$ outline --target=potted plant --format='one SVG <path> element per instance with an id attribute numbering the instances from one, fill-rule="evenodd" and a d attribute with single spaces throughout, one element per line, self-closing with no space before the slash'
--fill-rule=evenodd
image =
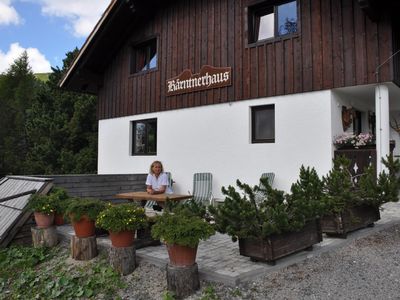
<path id="1" fill-rule="evenodd" d="M 50 199 L 53 202 L 55 209 L 54 225 L 63 225 L 64 223 L 64 214 L 69 202 L 69 197 L 67 193 L 64 189 L 56 187 L 53 187 L 49 195 Z"/>
<path id="2" fill-rule="evenodd" d="M 96 199 L 92 199 L 72 198 L 66 209 L 66 213 L 69 217 L 74 228 L 75 233 L 77 237 L 82 238 L 89 237 L 95 235 L 95 221 L 100 212 L 105 209 L 105 204 L 103 201 Z"/>
<path id="3" fill-rule="evenodd" d="M 133 245 L 134 241 L 135 231 L 146 224 L 146 218 L 144 209 L 132 203 L 127 203 L 115 205 L 109 203 L 105 209 L 98 216 L 96 220 L 96 226 L 109 231 L 111 243 L 115 247 L 128 247 Z"/>
<path id="4" fill-rule="evenodd" d="M 291 186 L 291 194 L 287 194 L 271 187 L 267 178 L 261 180 L 261 185 L 253 188 L 237 180 L 237 185 L 241 192 L 230 186 L 226 189 L 222 187 L 222 191 L 226 196 L 224 203 L 216 207 L 210 207 L 210 211 L 214 218 L 217 230 L 231 236 L 233 241 L 239 240 L 239 250 L 241 255 L 248 256 L 253 260 L 264 261 L 273 265 L 277 259 L 304 249 L 311 249 L 312 245 L 323 241 L 318 218 L 324 213 L 325 206 L 322 200 L 322 183 L 315 170 L 301 166 L 300 179 Z M 262 200 L 255 201 L 255 193 L 259 198 L 262 194 Z"/>
<path id="5" fill-rule="evenodd" d="M 207 239 L 215 233 L 214 227 L 200 217 L 193 214 L 187 209 L 177 209 L 172 212 L 166 210 L 162 215 L 157 217 L 156 222 L 152 227 L 152 236 L 156 239 L 160 239 L 165 242 L 168 252 L 171 265 L 183 267 L 194 265 L 196 257 L 199 241 Z"/>
<path id="6" fill-rule="evenodd" d="M 389 171 L 380 173 L 377 179 L 374 168 L 370 167 L 358 178 L 358 182 L 355 181 L 349 170 L 350 160 L 342 156 L 340 156 L 333 161 L 333 169 L 323 178 L 325 201 L 328 213 L 321 218 L 321 223 L 322 231 L 326 234 L 345 238 L 347 233 L 367 226 L 371 226 L 380 219 L 379 207 L 384 203 L 398 200 L 399 181 L 396 175 L 400 169 L 400 162 L 394 161 L 391 155 L 383 162 Z"/>
<path id="7" fill-rule="evenodd" d="M 38 228 L 49 228 L 53 224 L 54 220 L 54 216 L 55 208 L 53 202 L 48 195 L 34 194 L 30 199 L 28 204 L 26 208 L 32 210 L 34 213 L 34 217 Z"/>

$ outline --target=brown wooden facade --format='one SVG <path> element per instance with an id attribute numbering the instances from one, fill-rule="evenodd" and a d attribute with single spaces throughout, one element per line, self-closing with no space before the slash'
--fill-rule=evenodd
<path id="1" fill-rule="evenodd" d="M 357 0 L 298 0 L 299 24 L 297 34 L 287 37 L 250 45 L 248 44 L 247 11 L 249 5 L 260 2 L 259 0 L 183 0 L 173 1 L 157 10 L 151 18 L 136 28 L 115 55 L 103 73 L 103 83 L 98 93 L 98 118 L 104 119 L 146 113 L 249 99 L 315 91 L 348 86 L 376 83 L 375 69 L 383 62 L 399 47 L 399 32 L 393 29 L 392 22 L 389 16 L 382 15 L 375 23 L 365 13 Z M 232 86 L 166 97 L 166 80 L 176 76 L 186 69 L 190 69 L 193 73 L 197 73 L 203 65 L 211 65 L 217 67 L 232 67 Z M 130 57 L 132 44 L 144 40 L 150 37 L 158 37 L 158 66 L 156 70 L 130 75 Z M 399 73 L 393 65 L 399 59 L 390 61 L 379 69 L 379 82 L 393 81 L 399 83 Z"/>

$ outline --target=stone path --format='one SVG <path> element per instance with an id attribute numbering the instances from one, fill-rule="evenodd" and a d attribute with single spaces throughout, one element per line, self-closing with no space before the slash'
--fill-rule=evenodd
<path id="1" fill-rule="evenodd" d="M 259 276 L 299 262 L 307 258 L 311 258 L 324 252 L 332 250 L 345 245 L 355 239 L 366 236 L 389 227 L 396 223 L 400 223 L 400 203 L 388 203 L 383 206 L 381 213 L 381 220 L 375 223 L 375 227 L 359 230 L 348 234 L 347 239 L 333 238 L 324 237 L 323 241 L 313 247 L 313 251 L 302 251 L 276 261 L 276 265 L 272 266 L 261 262 L 252 262 L 248 257 L 240 256 L 237 242 L 233 243 L 228 235 L 217 234 L 206 241 L 201 242 L 198 249 L 197 260 L 199 270 L 200 278 L 206 280 L 220 282 L 229 285 L 234 286 L 241 282 L 251 280 Z M 168 255 L 165 246 L 157 246 L 138 249 L 136 253 L 138 261 L 146 261 L 164 268 L 168 261 Z M 58 227 L 59 233 L 67 239 L 74 234 L 72 229 L 69 225 Z M 101 237 L 97 239 L 99 247 L 110 248 L 110 240 L 106 237 Z"/>

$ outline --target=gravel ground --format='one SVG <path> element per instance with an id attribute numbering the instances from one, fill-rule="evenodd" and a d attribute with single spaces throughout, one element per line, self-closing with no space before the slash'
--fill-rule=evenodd
<path id="1" fill-rule="evenodd" d="M 234 287 L 230 287 L 220 284 L 201 281 L 201 290 L 187 299 L 193 300 L 198 299 L 227 299 L 231 300 L 238 299 L 400 299 L 400 224 L 367 237 L 355 240 L 343 247 L 320 255 L 271 273 L 256 280 Z M 123 299 L 135 299 L 140 300 L 163 299 L 166 289 L 166 271 L 147 263 L 142 262 L 136 270 L 130 275 L 125 277 L 130 287 L 120 292 Z"/>

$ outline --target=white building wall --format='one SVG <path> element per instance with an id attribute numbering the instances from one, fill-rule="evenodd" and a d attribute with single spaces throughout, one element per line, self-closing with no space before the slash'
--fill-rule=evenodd
<path id="1" fill-rule="evenodd" d="M 192 180 L 194 172 L 211 172 L 213 176 L 213 197 L 222 198 L 220 187 L 235 184 L 236 179 L 251 184 L 257 184 L 262 173 L 275 172 L 274 188 L 289 190 L 292 183 L 297 181 L 300 165 L 315 167 L 320 175 L 324 174 L 331 168 L 332 150 L 332 123 L 331 119 L 332 101 L 330 91 L 315 92 L 213 105 L 111 119 L 99 121 L 99 143 L 98 174 L 147 173 L 152 160 L 161 160 L 166 170 L 171 172 L 175 182 L 174 191 L 178 193 L 186 193 L 192 189 Z M 158 130 L 157 156 L 130 156 L 131 135 L 130 122 L 134 120 L 146 119 L 156 117 Z M 251 106 L 275 104 L 275 143 L 251 144 Z"/>

